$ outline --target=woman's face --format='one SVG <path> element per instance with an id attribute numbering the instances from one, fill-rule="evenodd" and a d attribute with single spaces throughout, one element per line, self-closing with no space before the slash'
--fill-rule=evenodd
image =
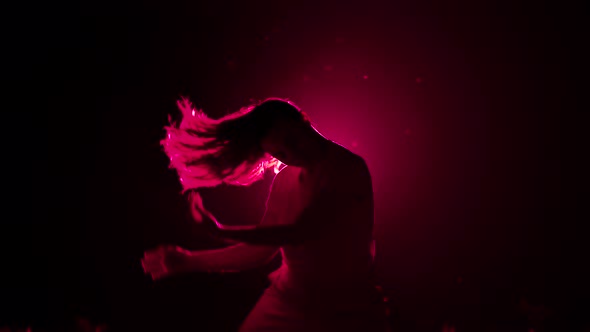
<path id="1" fill-rule="evenodd" d="M 297 166 L 302 167 L 305 163 L 305 152 L 302 148 L 302 143 L 305 138 L 303 136 L 294 126 L 287 123 L 281 123 L 274 126 L 267 135 L 261 142 L 261 146 L 263 150 L 282 162 L 287 165 Z"/>

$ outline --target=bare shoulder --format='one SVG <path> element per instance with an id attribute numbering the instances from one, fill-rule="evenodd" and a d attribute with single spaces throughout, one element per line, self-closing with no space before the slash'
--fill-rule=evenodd
<path id="1" fill-rule="evenodd" d="M 365 161 L 360 155 L 356 154 L 342 146 L 336 144 L 334 153 L 331 153 L 331 159 L 325 173 L 325 183 L 324 188 L 329 191 L 334 191 L 342 193 L 368 193 L 372 192 L 372 181 L 369 170 Z"/>
<path id="2" fill-rule="evenodd" d="M 288 177 L 292 176 L 291 174 L 293 170 L 293 167 L 286 166 L 280 171 L 276 174 L 274 178 L 271 186 L 271 190 L 274 191 L 278 191 L 286 185 L 288 181 L 287 182 Z"/>
<path id="3" fill-rule="evenodd" d="M 351 151 L 340 145 L 335 144 L 334 151 L 331 163 L 331 171 L 336 174 L 349 176 L 352 175 L 365 176 L 369 176 L 369 172 L 368 167 L 363 157 Z"/>
<path id="4" fill-rule="evenodd" d="M 285 167 L 279 172 L 275 175 L 271 184 L 266 203 L 266 211 L 262 220 L 261 224 L 269 225 L 276 224 L 280 223 L 282 205 L 284 201 L 284 196 L 287 191 L 285 187 L 285 179 L 286 172 L 288 167 Z"/>

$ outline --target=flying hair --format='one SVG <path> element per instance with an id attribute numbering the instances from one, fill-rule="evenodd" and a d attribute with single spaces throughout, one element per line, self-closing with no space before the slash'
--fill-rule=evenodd
<path id="1" fill-rule="evenodd" d="M 276 121 L 281 120 L 298 121 L 309 124 L 308 116 L 287 99 L 272 98 L 244 107 L 237 111 L 217 119 L 210 118 L 201 110 L 194 107 L 187 97 L 183 97 L 176 102 L 182 117 L 179 122 L 172 121 L 172 116 L 168 117 L 169 125 L 165 126 L 166 137 L 159 142 L 170 161 L 169 167 L 177 171 L 184 193 L 188 190 L 206 187 L 214 187 L 222 184 L 246 186 L 262 178 L 266 170 L 271 169 L 277 174 L 281 165 L 280 161 L 270 155 L 263 150 L 260 143 Z"/>

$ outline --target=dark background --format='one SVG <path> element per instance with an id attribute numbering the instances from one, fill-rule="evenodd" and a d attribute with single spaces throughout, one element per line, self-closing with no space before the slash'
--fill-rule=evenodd
<path id="1" fill-rule="evenodd" d="M 589 328 L 587 233 L 582 232 L 581 161 L 588 150 L 582 138 L 588 118 L 579 102 L 584 79 L 578 59 L 584 42 L 582 8 L 567 3 L 517 2 L 335 2 L 216 2 L 21 4 L 9 8 L 3 25 L 4 81 L 8 94 L 4 118 L 5 214 L 2 221 L 0 326 L 44 331 L 83 330 L 100 324 L 113 331 L 234 331 L 266 285 L 265 275 L 279 264 L 234 275 L 193 274 L 153 283 L 143 274 L 139 261 L 143 251 L 162 243 L 173 243 L 192 249 L 220 247 L 190 220 L 177 178 L 159 146 L 169 114 L 176 116 L 175 99 L 185 94 L 214 118 L 249 104 L 250 100 L 273 96 L 290 98 L 307 112 L 322 133 L 366 158 L 373 175 L 376 206 L 377 271 L 390 300 L 392 325 L 396 331 L 443 331 L 446 325 L 461 331 L 581 331 Z M 205 202 L 220 220 L 230 223 L 254 223 L 260 219 L 272 175 L 248 188 L 214 188 L 204 194 Z"/>

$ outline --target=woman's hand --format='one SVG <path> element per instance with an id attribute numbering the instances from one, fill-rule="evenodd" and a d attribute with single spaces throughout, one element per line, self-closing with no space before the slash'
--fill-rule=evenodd
<path id="1" fill-rule="evenodd" d="M 219 225 L 213 214 L 204 207 L 202 199 L 199 193 L 195 191 L 191 192 L 189 197 L 191 209 L 191 214 L 193 218 L 196 222 L 201 224 L 213 235 L 219 235 Z"/>
<path id="2" fill-rule="evenodd" d="M 163 246 L 160 246 L 155 249 L 145 251 L 144 256 L 141 261 L 145 273 L 150 274 L 153 280 L 158 280 L 169 276 L 191 271 L 190 270 L 190 262 L 191 252 L 175 245 L 167 245 Z"/>

